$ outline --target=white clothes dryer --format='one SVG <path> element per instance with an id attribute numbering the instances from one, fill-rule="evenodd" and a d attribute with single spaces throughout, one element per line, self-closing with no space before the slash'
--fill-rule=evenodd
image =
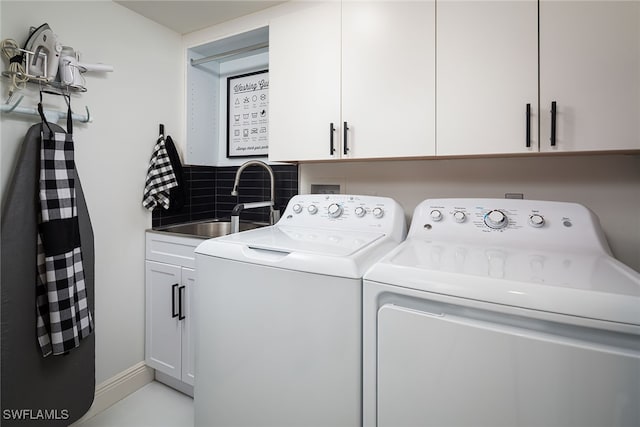
<path id="1" fill-rule="evenodd" d="M 365 426 L 392 427 L 413 426 L 522 426 L 603 427 L 640 425 L 640 274 L 613 258 L 596 216 L 583 206 L 571 203 L 497 199 L 430 199 L 416 207 L 407 240 L 373 266 L 364 276 L 363 307 L 363 414 Z"/>
<path id="2" fill-rule="evenodd" d="M 392 199 L 380 197 L 340 195 L 298 195 L 291 199 L 279 222 L 273 226 L 243 232 L 203 242 L 196 250 L 197 275 L 195 295 L 197 317 L 194 401 L 196 426 L 218 427 L 241 426 L 332 426 L 361 426 L 362 386 L 362 275 L 371 265 L 396 246 L 407 236 L 403 209 Z"/>

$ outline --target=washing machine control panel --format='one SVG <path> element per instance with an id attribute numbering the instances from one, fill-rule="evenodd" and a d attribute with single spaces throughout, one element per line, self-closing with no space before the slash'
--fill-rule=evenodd
<path id="1" fill-rule="evenodd" d="M 409 236 L 416 235 L 433 239 L 454 239 L 463 241 L 467 239 L 501 242 L 548 244 L 558 245 L 570 242 L 587 247 L 591 244 L 598 246 L 606 245 L 597 217 L 584 206 L 572 203 L 545 201 L 503 199 L 427 199 L 418 205 L 413 216 Z"/>
<path id="2" fill-rule="evenodd" d="M 313 194 L 311 195 L 298 195 L 293 197 L 281 217 L 282 224 L 312 227 L 325 227 L 340 228 L 352 230 L 366 230 L 377 231 L 407 229 L 403 209 L 392 199 L 384 197 L 359 195 L 329 195 Z"/>

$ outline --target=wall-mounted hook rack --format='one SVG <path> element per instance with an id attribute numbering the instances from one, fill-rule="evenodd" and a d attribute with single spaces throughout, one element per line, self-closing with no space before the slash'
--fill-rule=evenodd
<path id="1" fill-rule="evenodd" d="M 40 117 L 37 108 L 31 108 L 19 106 L 25 96 L 21 96 L 14 104 L 4 104 L 0 105 L 0 111 L 4 113 L 13 113 L 37 116 Z M 44 110 L 44 114 L 47 120 L 51 122 L 56 122 L 67 118 L 67 112 L 63 111 L 48 110 Z M 72 120 L 84 123 L 89 123 L 93 121 L 93 118 L 90 114 L 89 108 L 85 107 L 86 111 L 86 115 L 72 114 Z"/>

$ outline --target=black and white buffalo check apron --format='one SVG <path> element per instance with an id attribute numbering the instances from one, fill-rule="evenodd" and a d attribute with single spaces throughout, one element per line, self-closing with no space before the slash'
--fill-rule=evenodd
<path id="1" fill-rule="evenodd" d="M 37 280 L 37 330 L 38 340 L 43 356 L 63 354 L 80 345 L 80 341 L 92 332 L 93 324 L 86 291 L 81 250 L 74 181 L 76 176 L 70 102 L 69 96 L 65 96 L 68 106 L 67 133 L 52 132 L 42 110 L 42 92 L 41 101 L 38 107 L 42 120 L 39 185 L 40 216 L 38 229 Z"/>

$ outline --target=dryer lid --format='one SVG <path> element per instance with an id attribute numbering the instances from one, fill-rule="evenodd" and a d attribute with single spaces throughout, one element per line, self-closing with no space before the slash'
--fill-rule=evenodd
<path id="1" fill-rule="evenodd" d="M 406 241 L 371 268 L 365 276 L 366 280 L 445 295 L 498 304 L 616 322 L 640 325 L 640 274 L 611 257 L 601 252 L 567 253 L 432 241 L 414 238 Z"/>

